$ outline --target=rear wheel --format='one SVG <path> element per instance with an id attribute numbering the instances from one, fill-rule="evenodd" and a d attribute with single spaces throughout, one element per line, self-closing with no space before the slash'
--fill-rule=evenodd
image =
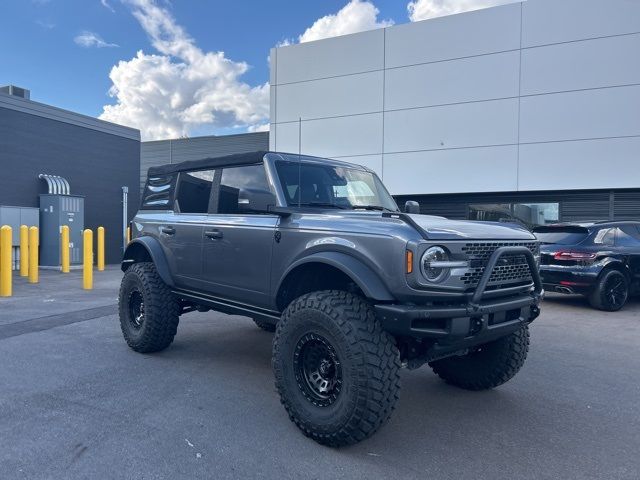
<path id="1" fill-rule="evenodd" d="M 434 372 L 441 378 L 448 383 L 467 390 L 484 390 L 494 388 L 505 383 L 515 376 L 523 365 L 528 353 L 529 341 L 529 333 L 528 326 L 524 326 L 512 334 L 476 348 L 467 355 L 450 357 L 429 363 Z"/>
<path id="2" fill-rule="evenodd" d="M 119 294 L 119 316 L 122 333 L 129 347 L 138 352 L 143 353 L 157 352 L 166 348 L 171 344 L 176 333 L 179 320 L 179 304 L 174 295 L 160 277 L 153 263 L 146 262 L 134 264 L 126 271 L 123 277 Z"/>
<path id="3" fill-rule="evenodd" d="M 629 283 L 626 277 L 622 272 L 615 270 L 610 270 L 603 273 L 596 286 L 589 296 L 589 301 L 592 307 L 606 311 L 616 311 L 621 309 L 627 301 L 629 294 Z"/>
<path id="4" fill-rule="evenodd" d="M 273 365 L 277 389 L 290 418 L 306 435 L 319 443 L 335 447 L 356 443 L 368 437 L 378 430 L 390 417 L 398 397 L 400 360 L 394 339 L 382 330 L 370 305 L 362 297 L 341 291 L 322 291 L 306 294 L 295 300 L 285 311 L 277 326 L 273 350 Z"/>

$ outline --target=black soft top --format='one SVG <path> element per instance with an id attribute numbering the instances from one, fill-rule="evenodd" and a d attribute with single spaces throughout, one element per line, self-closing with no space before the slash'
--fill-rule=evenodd
<path id="1" fill-rule="evenodd" d="M 169 175 L 177 172 L 199 170 L 210 168 L 214 168 L 222 166 L 248 164 L 261 162 L 267 151 L 257 151 L 248 153 L 234 154 L 189 161 L 152 167 L 149 168 L 148 173 L 149 176 L 156 176 Z"/>

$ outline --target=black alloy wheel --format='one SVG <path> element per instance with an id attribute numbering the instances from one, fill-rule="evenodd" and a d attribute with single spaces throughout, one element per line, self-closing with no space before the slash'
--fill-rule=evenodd
<path id="1" fill-rule="evenodd" d="M 626 302 L 628 291 L 624 278 L 618 276 L 614 276 L 608 278 L 605 284 L 604 293 L 609 305 L 615 308 L 621 308 Z"/>
<path id="2" fill-rule="evenodd" d="M 130 293 L 129 300 L 129 319 L 133 327 L 137 329 L 141 328 L 144 321 L 144 300 L 142 294 L 138 290 L 134 290 Z"/>
<path id="3" fill-rule="evenodd" d="M 294 363 L 295 375 L 298 386 L 308 400 L 316 406 L 325 407 L 334 403 L 340 393 L 343 383 L 342 368 L 334 347 L 329 342 L 326 338 L 314 333 L 307 333 L 297 343 L 294 353 Z"/>
<path id="4" fill-rule="evenodd" d="M 606 311 L 616 311 L 621 309 L 627 302 L 629 295 L 629 283 L 626 276 L 621 272 L 617 270 L 608 270 L 603 273 L 597 285 L 589 297 L 590 304 L 595 308 Z"/>

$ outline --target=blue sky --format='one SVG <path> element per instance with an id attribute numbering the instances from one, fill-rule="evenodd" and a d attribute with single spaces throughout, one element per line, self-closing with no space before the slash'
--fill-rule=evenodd
<path id="1" fill-rule="evenodd" d="M 247 102 L 264 103 L 264 91 L 253 91 L 268 82 L 269 73 L 267 59 L 271 47 L 285 40 L 297 42 L 301 34 L 324 16 L 335 15 L 349 4 L 356 4 L 345 15 L 382 27 L 388 19 L 398 24 L 410 21 L 407 8 L 408 0 L 317 0 L 248 0 L 242 1 L 168 0 L 3 0 L 0 21 L 1 68 L 0 84 L 13 84 L 31 89 L 32 99 L 92 116 L 103 115 L 103 106 L 127 100 L 108 96 L 114 81 L 110 77 L 111 69 L 121 61 L 130 62 L 141 49 L 147 56 L 156 55 L 167 57 L 166 68 L 178 68 L 189 61 L 179 56 L 191 58 L 188 49 L 206 55 L 224 51 L 224 58 L 232 62 L 230 68 L 245 62 L 249 68 L 238 67 L 231 84 L 206 82 L 172 94 L 182 99 L 183 115 L 170 126 L 145 136 L 157 138 L 183 134 L 191 135 L 243 131 L 250 125 L 265 122 L 264 108 L 256 107 L 261 113 L 251 114 L 250 107 L 226 106 L 227 99 L 211 98 L 203 103 L 186 101 L 182 98 L 202 89 L 237 89 L 247 95 Z M 149 123 L 154 115 L 162 114 L 164 106 L 150 110 L 147 117 L 136 118 L 123 111 L 130 106 L 123 105 L 121 110 L 112 112 L 104 118 L 125 123 Z M 119 86 L 135 85 L 146 78 L 144 70 L 132 76 L 128 74 L 136 65 L 124 65 Z M 434 4 L 487 3 L 493 0 L 417 0 L 431 9 Z M 169 75 L 147 85 L 147 90 L 170 84 L 176 78 Z M 165 97 L 136 98 L 136 105 L 165 101 Z M 205 60 L 193 60 L 195 71 L 207 75 L 195 65 Z M 346 25 L 346 31 L 367 28 Z M 145 63 L 154 62 L 154 57 L 144 57 Z M 158 50 L 158 42 L 170 42 Z M 109 45 L 97 48 L 100 40 Z M 79 36 L 85 33 L 84 47 Z M 136 94 L 144 96 L 141 87 Z M 184 41 L 192 46 L 183 48 Z"/>

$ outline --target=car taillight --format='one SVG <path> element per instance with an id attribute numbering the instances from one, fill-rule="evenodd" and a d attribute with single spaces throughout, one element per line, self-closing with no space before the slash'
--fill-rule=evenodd
<path id="1" fill-rule="evenodd" d="M 594 260 L 598 254 L 594 253 L 578 252 L 566 251 L 559 251 L 554 254 L 554 260 L 565 261 L 587 261 Z"/>

